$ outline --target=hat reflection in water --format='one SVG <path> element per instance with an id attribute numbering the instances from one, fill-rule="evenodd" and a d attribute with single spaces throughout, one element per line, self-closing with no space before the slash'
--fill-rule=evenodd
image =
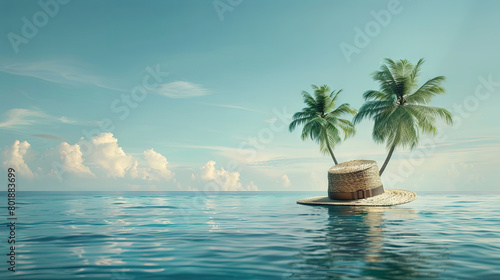
<path id="1" fill-rule="evenodd" d="M 436 266 L 435 260 L 444 260 L 448 257 L 449 248 L 442 243 L 418 238 L 420 232 L 414 222 L 418 217 L 418 212 L 410 208 L 402 207 L 318 207 L 316 213 L 327 214 L 324 226 L 308 230 L 307 234 L 311 242 L 300 250 L 295 256 L 295 260 L 289 264 L 292 269 L 284 273 L 282 279 L 359 279 L 372 279 L 375 274 L 377 279 L 434 279 L 439 278 L 438 269 L 446 269 L 449 265 L 442 261 Z M 365 265 L 360 265 L 361 261 Z"/>
<path id="2" fill-rule="evenodd" d="M 418 197 L 414 192 L 406 190 L 384 189 L 379 174 L 378 168 L 376 162 L 371 160 L 353 160 L 336 165 L 330 168 L 328 172 L 328 178 L 329 184 L 327 197 L 315 197 L 297 201 L 297 203 L 310 205 L 367 206 L 389 206 L 402 204 L 411 202 Z"/>

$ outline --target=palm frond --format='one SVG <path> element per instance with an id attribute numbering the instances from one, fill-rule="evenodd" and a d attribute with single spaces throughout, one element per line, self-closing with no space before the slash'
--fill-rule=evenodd
<path id="1" fill-rule="evenodd" d="M 304 91 L 302 91 L 302 95 L 304 100 L 304 103 L 309 107 L 315 107 L 316 105 L 316 101 L 308 92 Z"/>
<path id="2" fill-rule="evenodd" d="M 420 73 L 420 70 L 421 66 L 425 61 L 422 57 L 417 63 L 413 69 L 411 74 L 410 77 L 412 81 L 416 84 L 418 83 L 418 77 Z"/>
<path id="3" fill-rule="evenodd" d="M 338 125 L 344 133 L 344 140 L 355 135 L 356 132 L 355 127 L 349 120 L 339 118 L 338 120 L 337 118 L 338 124 Z"/>
<path id="4" fill-rule="evenodd" d="M 388 94 L 396 94 L 396 79 L 391 71 L 388 66 L 384 64 L 380 68 L 380 70 L 373 73 L 372 76 L 374 80 L 379 82 L 380 86 L 382 92 L 384 92 Z"/>
<path id="5" fill-rule="evenodd" d="M 445 80 L 445 76 L 439 76 L 429 80 L 423 84 L 420 88 L 410 95 L 406 97 L 406 102 L 413 104 L 428 104 L 435 95 L 440 95 L 445 93 L 445 89 L 441 85 Z"/>
<path id="6" fill-rule="evenodd" d="M 396 106 L 392 111 L 379 115 L 375 119 L 373 134 L 374 141 L 378 143 L 383 143 L 385 142 L 388 149 L 393 146 L 406 148 L 407 147 L 413 148 L 417 145 L 419 136 L 418 130 L 416 127 L 414 119 L 412 115 L 408 113 L 404 106 Z"/>
<path id="7" fill-rule="evenodd" d="M 334 109 L 335 105 L 335 102 L 338 96 L 342 90 L 341 88 L 340 90 L 336 91 L 335 90 L 331 92 L 329 97 L 330 99 L 327 106 L 325 106 L 325 112 L 328 112 Z"/>
<path id="8" fill-rule="evenodd" d="M 382 112 L 396 106 L 395 102 L 389 101 L 366 101 L 359 110 L 359 112 L 354 116 L 353 121 L 354 124 L 360 123 L 362 119 L 367 118 L 372 118 L 378 115 Z"/>
<path id="9" fill-rule="evenodd" d="M 350 104 L 346 103 L 345 103 L 341 105 L 334 110 L 328 113 L 328 116 L 338 117 L 345 114 L 355 115 L 359 112 L 358 111 L 350 106 Z"/>
<path id="10" fill-rule="evenodd" d="M 317 141 L 318 137 L 321 132 L 321 126 L 317 117 L 309 120 L 304 124 L 303 129 L 301 135 L 301 139 L 303 140 L 307 140 L 305 139 L 309 138 L 312 140 Z"/>
<path id="11" fill-rule="evenodd" d="M 294 130 L 297 126 L 302 125 L 306 123 L 311 119 L 309 118 L 296 118 L 298 119 L 294 119 L 289 125 L 289 130 L 290 132 L 294 131 Z"/>
<path id="12" fill-rule="evenodd" d="M 370 100 L 387 101 L 391 100 L 395 97 L 394 96 L 393 94 L 389 94 L 385 92 L 381 91 L 373 90 L 368 90 L 363 94 L 363 98 L 366 100 Z"/>
<path id="13" fill-rule="evenodd" d="M 453 125 L 453 121 L 452 114 L 447 110 L 443 108 L 429 106 L 419 105 L 406 105 L 408 106 L 404 106 L 414 111 L 418 111 L 419 113 L 423 115 L 435 117 L 440 118 L 445 121 L 448 125 Z"/>
<path id="14" fill-rule="evenodd" d="M 339 135 L 340 132 L 338 128 L 332 124 L 326 123 L 325 126 L 326 129 L 322 130 L 322 132 L 319 137 L 320 151 L 323 154 L 329 154 L 328 145 L 329 145 L 331 149 L 334 149 L 337 143 L 340 143 L 342 140 L 340 136 Z"/>

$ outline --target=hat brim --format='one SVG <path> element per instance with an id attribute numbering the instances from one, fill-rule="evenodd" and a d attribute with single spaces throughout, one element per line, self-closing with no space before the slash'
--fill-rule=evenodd
<path id="1" fill-rule="evenodd" d="M 321 205 L 344 206 L 387 206 L 398 205 L 408 203 L 416 199 L 417 198 L 417 194 L 411 191 L 406 190 L 390 189 L 385 189 L 383 194 L 367 198 L 355 200 L 333 200 L 326 196 L 320 197 L 316 197 L 299 200 L 297 202 L 298 204 L 313 205 Z"/>

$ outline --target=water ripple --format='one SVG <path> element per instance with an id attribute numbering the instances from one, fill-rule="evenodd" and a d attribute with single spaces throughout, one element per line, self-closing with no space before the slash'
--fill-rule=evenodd
<path id="1" fill-rule="evenodd" d="M 197 279 L 464 279 L 500 279 L 500 204 L 496 202 L 500 197 L 460 195 L 420 195 L 418 199 L 410 204 L 393 207 L 314 207 L 295 204 L 296 199 L 318 195 L 309 193 L 233 194 L 226 194 L 197 197 L 192 194 L 157 193 L 150 195 L 127 193 L 77 194 L 23 193 L 19 202 L 20 208 L 16 257 L 18 268 L 15 279 Z M 0 279 L 11 279 L 8 271 L 4 268 L 0 273 Z M 7 253 L 7 242 L 1 242 L 0 249 Z M 0 216 L 5 221 L 6 215 L 3 211 Z"/>

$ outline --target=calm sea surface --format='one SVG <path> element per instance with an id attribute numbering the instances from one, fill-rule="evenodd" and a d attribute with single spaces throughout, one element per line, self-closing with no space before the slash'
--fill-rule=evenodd
<path id="1" fill-rule="evenodd" d="M 2 193 L 0 252 L 2 256 L 0 279 L 198 279 L 464 279 L 500 279 L 500 195 L 441 194 L 421 193 L 416 201 L 402 206 L 361 208 L 309 206 L 295 204 L 297 199 L 320 195 L 324 193 L 230 193 L 206 195 L 187 193 L 139 193 L 135 192 L 113 193 L 73 193 L 17 192 L 16 273 L 7 270 L 8 238 L 6 196 Z"/>

